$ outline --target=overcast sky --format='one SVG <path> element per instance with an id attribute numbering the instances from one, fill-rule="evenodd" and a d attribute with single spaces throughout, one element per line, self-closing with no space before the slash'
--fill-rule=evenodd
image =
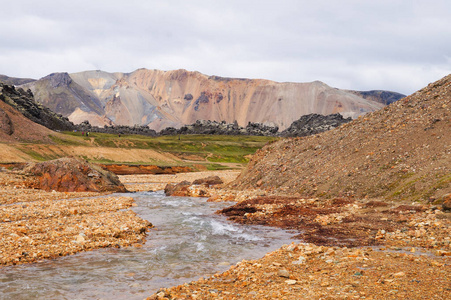
<path id="1" fill-rule="evenodd" d="M 262 78 L 277 81 L 307 82 L 319 80 L 338 88 L 361 90 L 383 89 L 409 94 L 451 73 L 451 0 L 412 1 L 382 0 L 339 0 L 291 1 L 287 0 L 231 1 L 193 1 L 81 0 L 73 1 L 29 0 L 15 0 L 1 3 L 2 15 L 0 19 L 0 74 L 16 77 L 40 78 L 54 72 L 75 72 L 98 69 L 110 72 L 130 72 L 140 68 L 170 70 L 182 68 L 207 74 L 228 77 Z"/>

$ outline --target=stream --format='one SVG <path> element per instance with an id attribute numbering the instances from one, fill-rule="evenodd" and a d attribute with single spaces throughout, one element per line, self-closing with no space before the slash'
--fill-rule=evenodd
<path id="1" fill-rule="evenodd" d="M 0 268 L 0 299 L 143 299 L 153 294 L 160 288 L 181 284 L 227 270 L 230 266 L 244 259 L 257 259 L 267 253 L 293 241 L 292 234 L 282 230 L 268 227 L 239 225 L 227 221 L 225 217 L 213 213 L 217 210 L 234 204 L 207 202 L 206 198 L 166 197 L 163 192 L 140 192 L 131 194 L 117 194 L 134 197 L 137 205 L 133 209 L 140 217 L 149 221 L 156 227 L 148 233 L 147 241 L 142 247 L 112 248 L 101 249 L 37 263 Z"/>

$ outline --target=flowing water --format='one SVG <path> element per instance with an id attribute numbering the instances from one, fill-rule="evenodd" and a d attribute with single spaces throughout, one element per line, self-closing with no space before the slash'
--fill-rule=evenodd
<path id="1" fill-rule="evenodd" d="M 267 227 L 238 225 L 227 221 L 223 216 L 215 215 L 214 211 L 232 204 L 207 202 L 205 198 L 167 197 L 161 192 L 132 193 L 138 206 L 133 209 L 139 216 L 151 222 L 156 227 L 148 233 L 147 242 L 141 248 L 131 247 L 119 249 L 113 248 L 101 249 L 34 264 L 15 266 L 0 268 L 0 299 L 142 299 L 154 293 L 161 287 L 167 287 L 184 283 L 228 269 L 230 264 L 234 264 L 243 259 L 255 259 L 261 257 L 266 253 L 292 241 L 290 234 L 284 231 Z"/>

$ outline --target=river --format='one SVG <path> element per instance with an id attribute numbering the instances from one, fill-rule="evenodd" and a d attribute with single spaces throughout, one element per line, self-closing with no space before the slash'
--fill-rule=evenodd
<path id="1" fill-rule="evenodd" d="M 0 299 L 142 299 L 156 292 L 159 288 L 176 285 L 227 270 L 230 266 L 244 259 L 255 259 L 292 241 L 290 233 L 278 229 L 260 226 L 248 226 L 231 223 L 222 216 L 213 213 L 217 210 L 226 207 L 233 203 L 223 203 L 207 202 L 205 198 L 167 197 L 161 192 L 141 192 L 130 194 L 119 194 L 134 197 L 137 204 L 133 209 L 139 216 L 151 222 L 156 227 L 148 233 L 147 241 L 142 247 L 110 248 L 96 250 L 38 263 L 0 268 Z"/>

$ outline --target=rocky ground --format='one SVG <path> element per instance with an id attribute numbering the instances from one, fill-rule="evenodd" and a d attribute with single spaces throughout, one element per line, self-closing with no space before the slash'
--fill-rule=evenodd
<path id="1" fill-rule="evenodd" d="M 394 299 L 449 299 L 451 295 L 451 212 L 443 205 L 422 204 L 372 199 L 360 200 L 349 198 L 339 198 L 324 200 L 275 195 L 263 190 L 238 191 L 216 186 L 198 186 L 192 190 L 202 190 L 210 197 L 210 201 L 235 200 L 238 204 L 217 213 L 223 213 L 236 223 L 260 224 L 285 228 L 303 239 L 305 243 L 287 245 L 254 261 L 242 261 L 225 272 L 178 286 L 160 290 L 148 299 Z M 130 197 L 112 197 L 101 193 L 83 192 L 49 192 L 26 188 L 23 176 L 3 170 L 0 175 L 0 266 L 38 261 L 102 247 L 139 246 L 151 224 L 140 219 L 128 209 L 134 203 Z M 238 175 L 238 171 L 207 171 L 169 175 L 142 175 L 118 176 L 128 190 L 160 190 L 167 184 L 185 181 L 193 182 L 198 179 L 216 175 L 227 184 Z"/>
<path id="2" fill-rule="evenodd" d="M 256 224 L 280 227 L 290 230 L 294 236 L 303 239 L 305 243 L 286 245 L 258 260 L 242 262 L 232 267 L 226 272 L 167 289 L 162 289 L 147 299 L 449 299 L 451 295 L 451 212 L 441 205 L 423 204 L 396 201 L 392 202 L 372 199 L 359 200 L 340 198 L 325 200 L 271 195 L 264 191 L 258 190 L 237 191 L 214 188 L 204 189 L 212 201 L 237 199 L 238 204 L 217 212 L 227 216 L 233 221 L 245 224 Z"/>
<path id="3" fill-rule="evenodd" d="M 134 205 L 132 197 L 112 197 L 101 193 L 87 192 L 48 192 L 41 190 L 28 188 L 25 178 L 21 175 L 0 170 L 0 267 L 6 265 L 34 262 L 44 259 L 51 259 L 79 252 L 105 247 L 124 247 L 132 245 L 138 246 L 145 240 L 146 232 L 152 225 L 136 216 L 129 208 Z"/>

